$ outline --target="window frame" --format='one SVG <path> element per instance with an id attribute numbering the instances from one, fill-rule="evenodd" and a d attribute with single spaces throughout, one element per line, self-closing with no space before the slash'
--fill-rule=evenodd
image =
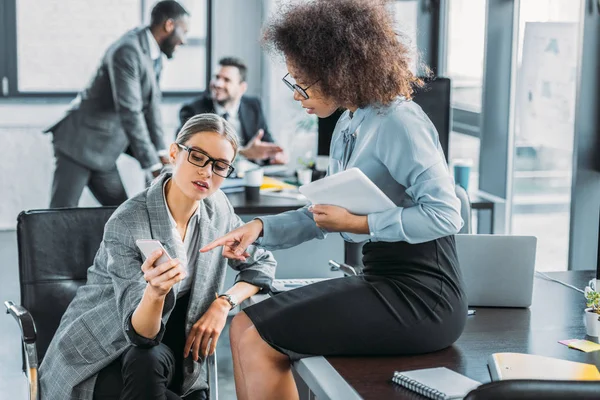
<path id="1" fill-rule="evenodd" d="M 0 4 L 0 38 L 0 99 L 15 98 L 71 98 L 77 95 L 77 91 L 30 91 L 22 92 L 18 90 L 17 37 L 17 21 L 16 0 L 2 0 Z M 206 55 L 206 86 L 210 81 L 212 74 L 212 20 L 213 0 L 206 0 L 206 39 L 189 39 L 188 44 L 204 44 Z M 182 91 L 172 90 L 163 90 L 163 97 L 187 97 L 199 95 L 203 90 Z M 145 24 L 145 12 L 147 4 L 150 0 L 140 0 L 140 25 Z"/>

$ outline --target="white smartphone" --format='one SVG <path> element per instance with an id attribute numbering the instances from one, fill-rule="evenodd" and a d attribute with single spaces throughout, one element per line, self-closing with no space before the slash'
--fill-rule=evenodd
<path id="1" fill-rule="evenodd" d="M 156 262 L 155 260 L 154 266 L 159 265 L 172 259 L 168 254 L 166 250 L 160 242 L 160 241 L 153 239 L 136 239 L 136 244 L 146 258 L 150 257 L 153 252 L 157 250 L 162 250 L 162 254 Z"/>

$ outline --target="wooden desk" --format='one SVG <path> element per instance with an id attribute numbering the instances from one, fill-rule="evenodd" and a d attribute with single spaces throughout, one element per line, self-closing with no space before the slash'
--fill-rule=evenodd
<path id="1" fill-rule="evenodd" d="M 464 333 L 454 345 L 444 350 L 426 355 L 398 357 L 357 358 L 326 357 L 326 361 L 319 356 L 296 362 L 294 368 L 309 385 L 313 393 L 333 392 L 323 389 L 334 380 L 337 386 L 335 393 L 345 392 L 354 389 L 361 398 L 368 399 L 421 399 L 419 395 L 393 384 L 390 380 L 394 371 L 402 371 L 439 366 L 444 366 L 484 383 L 490 381 L 486 360 L 490 354 L 498 352 L 517 352 L 535 354 L 594 364 L 600 368 L 600 352 L 584 353 L 559 344 L 557 340 L 586 337 L 583 322 L 583 310 L 585 306 L 583 294 L 537 275 L 534 282 L 534 296 L 532 308 L 526 309 L 511 309 L 477 308 L 476 315 L 469 317 Z M 582 289 L 594 276 L 595 271 L 570 271 L 547 274 Z M 322 396 L 318 398 L 346 399 L 351 397 Z M 319 373 L 315 374 L 311 363 L 318 364 Z M 332 367 L 327 371 L 323 363 Z"/>

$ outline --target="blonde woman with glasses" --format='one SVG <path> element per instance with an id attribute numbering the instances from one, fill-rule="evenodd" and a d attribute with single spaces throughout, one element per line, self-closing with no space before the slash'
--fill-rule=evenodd
<path id="1" fill-rule="evenodd" d="M 207 399 L 207 379 L 203 360 L 214 351 L 230 309 L 240 302 L 270 285 L 276 264 L 271 254 L 252 245 L 243 253 L 245 260 L 228 260 L 218 255 L 200 254 L 198 249 L 242 224 L 225 195 L 219 189 L 225 178 L 231 174 L 238 146 L 233 129 L 225 120 L 215 114 L 201 114 L 190 119 L 182 128 L 168 153 L 173 172 L 162 174 L 152 186 L 121 205 L 106 224 L 104 236 L 93 265 L 88 270 L 87 283 L 79 289 L 75 298 L 66 311 L 40 368 L 42 395 L 50 399 Z M 157 251 L 144 260 L 135 243 L 140 239 L 155 239 L 161 242 L 172 261 L 158 262 L 163 252 Z M 227 265 L 239 271 L 234 287 L 222 292 Z"/>

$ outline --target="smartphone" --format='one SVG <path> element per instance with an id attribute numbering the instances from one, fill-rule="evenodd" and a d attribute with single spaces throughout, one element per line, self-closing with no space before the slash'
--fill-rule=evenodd
<path id="1" fill-rule="evenodd" d="M 162 254 L 159 259 L 155 261 L 155 265 L 159 265 L 172 259 L 168 254 L 166 250 L 160 242 L 160 241 L 153 239 L 140 239 L 136 240 L 136 244 L 146 258 L 150 257 L 153 252 L 157 250 L 162 250 Z"/>

